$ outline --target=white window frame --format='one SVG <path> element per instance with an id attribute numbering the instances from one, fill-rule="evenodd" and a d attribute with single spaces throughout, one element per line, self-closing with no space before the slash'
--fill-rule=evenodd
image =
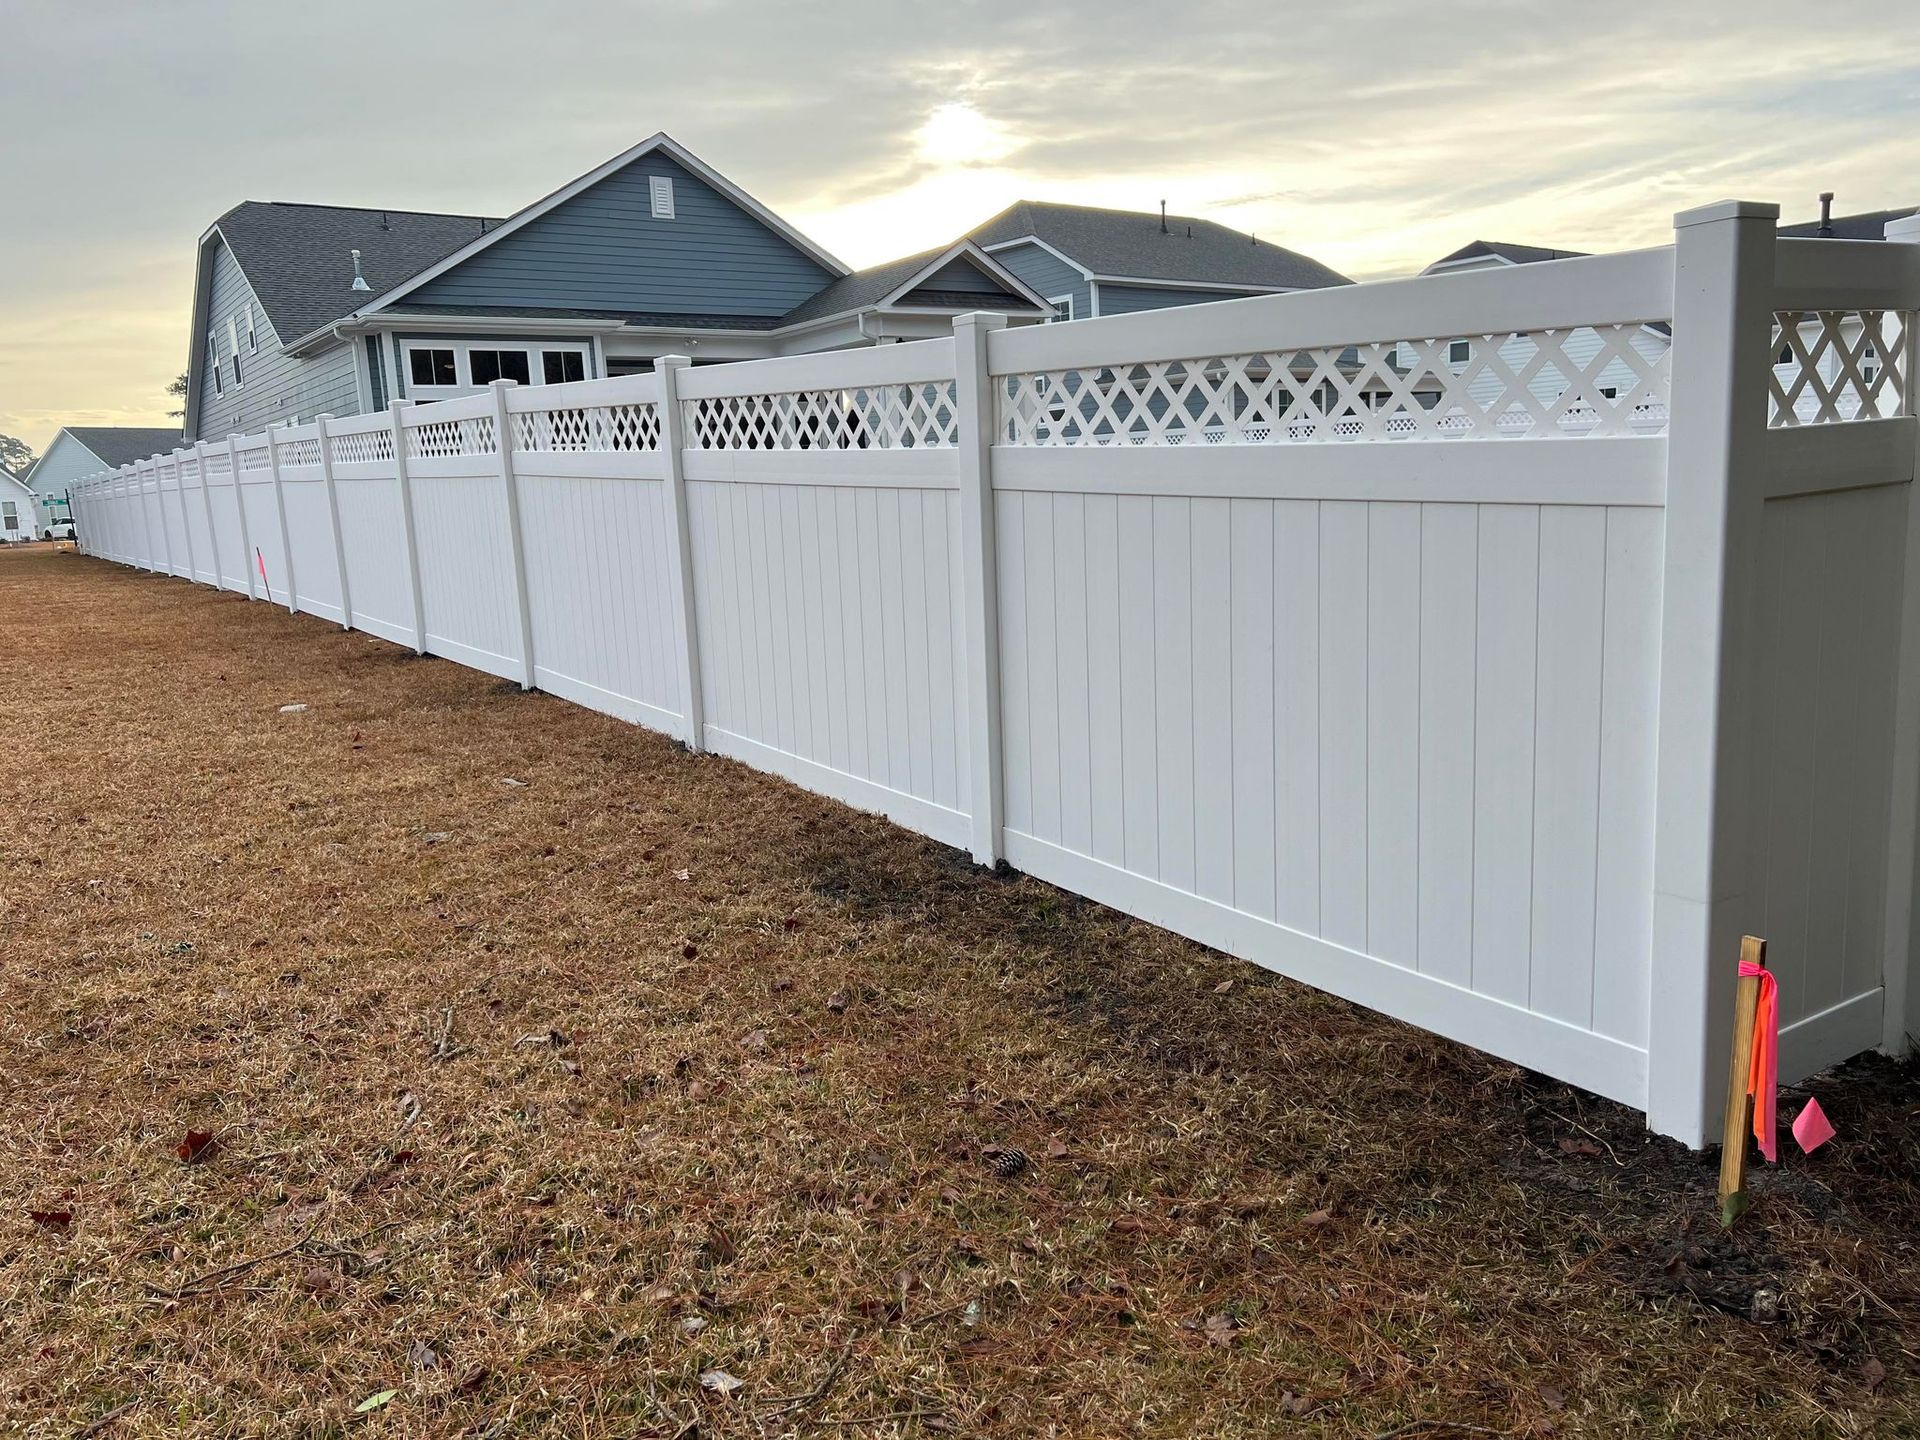
<path id="1" fill-rule="evenodd" d="M 229 314 L 226 324 L 236 390 L 244 387 L 243 371 L 240 361 L 240 349 L 235 318 Z"/>
<path id="2" fill-rule="evenodd" d="M 210 332 L 207 337 L 207 358 L 215 391 L 217 397 L 224 395 L 224 383 L 222 379 L 216 337 Z"/>
<path id="3" fill-rule="evenodd" d="M 1451 365 L 1465 365 L 1471 361 L 1471 343 L 1470 339 L 1455 338 L 1448 341 L 1447 363 Z M 1455 351 L 1457 346 L 1461 352 L 1456 356 Z"/>
<path id="4" fill-rule="evenodd" d="M 673 177 L 662 175 L 650 175 L 649 179 L 650 209 L 652 218 L 670 220 L 676 218 Z"/>
<path id="5" fill-rule="evenodd" d="M 258 345 L 255 313 L 253 305 L 249 302 L 246 312 L 246 334 L 249 353 L 258 354 Z"/>
<path id="6" fill-rule="evenodd" d="M 1068 294 L 1060 296 L 1048 297 L 1047 302 L 1053 311 L 1044 323 L 1070 323 L 1076 319 L 1074 295 Z"/>
<path id="7" fill-rule="evenodd" d="M 476 351 L 519 351 L 527 354 L 530 385 L 544 384 L 544 355 L 548 352 L 570 352 L 580 354 L 583 373 L 588 379 L 596 377 L 591 341 L 581 340 L 459 338 L 449 337 L 409 337 L 399 341 L 401 372 L 404 376 L 405 398 L 420 400 L 439 400 L 477 393 L 484 387 L 472 383 L 471 352 Z M 456 381 L 450 385 L 419 385 L 414 382 L 412 360 L 415 351 L 453 351 Z"/>

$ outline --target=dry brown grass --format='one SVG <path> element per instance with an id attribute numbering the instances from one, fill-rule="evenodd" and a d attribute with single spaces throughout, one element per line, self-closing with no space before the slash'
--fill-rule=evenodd
<path id="1" fill-rule="evenodd" d="M 7 741 L 0 938 L 0 1417 L 19 1435 L 245 1434 L 746 1436 L 809 1435 L 1871 1435 L 1914 1428 L 1920 1087 L 1882 1063 L 1822 1085 L 1843 1140 L 1758 1177 L 1756 1212 L 1726 1241 L 1711 1216 L 1711 1161 L 1647 1139 L 1637 1117 L 1016 876 L 995 876 L 884 823 L 562 702 L 261 604 L 47 550 L 0 555 L 0 608 L 61 660 L 10 667 L 0 688 Z M 990 1165 L 992 1145 L 1031 1157 L 1011 1180 Z M 193 1164 L 175 1154 L 189 1130 L 216 1136 Z M 744 1382 L 730 1397 L 700 1385 L 712 1370 Z"/>

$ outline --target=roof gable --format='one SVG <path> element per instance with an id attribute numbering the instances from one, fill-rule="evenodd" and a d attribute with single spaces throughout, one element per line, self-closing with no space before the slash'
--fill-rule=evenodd
<path id="1" fill-rule="evenodd" d="M 1022 200 L 970 232 L 969 238 L 987 248 L 1032 238 L 1097 278 L 1133 279 L 1192 285 L 1277 289 L 1318 288 L 1351 283 L 1346 276 L 1304 255 L 1206 219 L 1155 214 Z"/>
<path id="2" fill-rule="evenodd" d="M 905 257 L 843 276 L 796 306 L 782 318 L 783 327 L 894 305 L 960 310 L 984 309 L 1014 312 L 1044 311 L 1049 307 L 1032 289 L 970 241 Z"/>
<path id="3" fill-rule="evenodd" d="M 110 469 L 158 455 L 167 453 L 186 444 L 179 429 L 166 427 L 67 427 L 61 432 L 71 437 Z"/>
<path id="4" fill-rule="evenodd" d="M 399 303 L 517 305 L 587 309 L 613 313 L 688 314 L 758 318 L 776 316 L 848 270 L 843 263 L 662 132 L 536 202 L 360 309 L 365 316 Z M 674 201 L 670 219 L 652 214 L 651 187 L 656 177 L 672 181 Z"/>

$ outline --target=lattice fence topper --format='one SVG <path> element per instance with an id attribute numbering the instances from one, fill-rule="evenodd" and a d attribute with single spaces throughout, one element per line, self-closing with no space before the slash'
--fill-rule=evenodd
<path id="1" fill-rule="evenodd" d="M 239 449 L 237 452 L 242 473 L 264 471 L 271 468 L 271 457 L 266 447 L 262 445 L 256 448 Z"/>
<path id="2" fill-rule="evenodd" d="M 529 453 L 583 452 L 596 453 L 652 451 L 659 449 L 661 429 L 658 407 L 650 402 L 607 406 L 570 407 L 516 413 L 512 418 L 514 450 Z"/>
<path id="3" fill-rule="evenodd" d="M 1907 339 L 1915 317 L 1903 311 L 1776 312 L 1773 333 L 1774 364 L 1770 379 L 1770 426 L 1775 428 L 1896 417 L 1903 413 L 1913 380 L 1907 373 Z"/>
<path id="4" fill-rule="evenodd" d="M 877 449 L 954 447 L 958 440 L 958 415 L 952 380 L 698 399 L 684 402 L 690 447 L 711 450 Z"/>
<path id="5" fill-rule="evenodd" d="M 231 468 L 228 455 L 223 451 L 208 453 L 204 459 L 204 471 L 209 476 L 227 475 Z"/>
<path id="6" fill-rule="evenodd" d="M 406 428 L 408 459 L 490 455 L 496 453 L 496 423 L 492 414 L 466 418 L 434 421 Z"/>
<path id="7" fill-rule="evenodd" d="M 361 464 L 391 461 L 394 454 L 391 428 L 373 430 L 329 436 L 332 462 L 338 464 Z"/>
<path id="8" fill-rule="evenodd" d="M 316 466 L 320 459 L 319 440 L 313 437 L 283 441 L 278 448 L 279 463 L 284 467 Z"/>
<path id="9" fill-rule="evenodd" d="M 1668 337 L 1637 323 L 1532 332 L 1408 340 L 1009 375 L 999 389 L 999 442 L 1017 445 L 1100 445 L 1253 444 L 1416 439 L 1559 437 L 1661 433 L 1668 423 Z"/>

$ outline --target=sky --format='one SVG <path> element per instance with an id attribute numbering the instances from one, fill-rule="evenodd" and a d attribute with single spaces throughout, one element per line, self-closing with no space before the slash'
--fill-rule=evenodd
<path id="1" fill-rule="evenodd" d="M 946 242 L 1018 198 L 1050 199 L 1206 216 L 1311 255 L 1360 280 L 1410 273 L 1477 237 L 1595 251 L 1669 243 L 1673 212 L 1722 197 L 1776 201 L 1790 220 L 1814 216 L 1820 190 L 1835 190 L 1837 213 L 1920 205 L 1920 5 L 1849 0 L 1634 4 L 1380 0 L 1306 6 L 1282 0 L 1071 4 L 988 0 L 677 0 L 673 1 L 307 0 L 0 0 L 0 429 L 42 449 L 61 424 L 167 424 L 166 383 L 186 366 L 195 243 L 220 213 L 249 198 L 507 215 L 658 130 L 665 131 L 851 264 L 869 264 Z"/>

